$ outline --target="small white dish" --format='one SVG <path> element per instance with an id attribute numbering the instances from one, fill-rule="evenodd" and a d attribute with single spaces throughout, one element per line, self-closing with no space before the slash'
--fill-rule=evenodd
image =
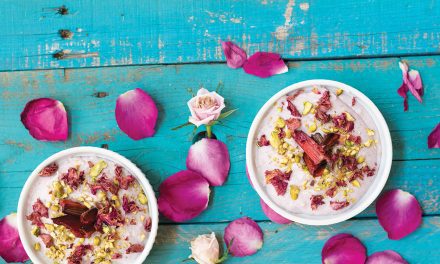
<path id="1" fill-rule="evenodd" d="M 277 93 L 268 100 L 259 111 L 253 121 L 247 138 L 246 151 L 246 163 L 250 179 L 254 188 L 258 194 L 269 207 L 282 216 L 292 221 L 303 224 L 312 225 L 328 225 L 338 223 L 354 217 L 360 213 L 373 203 L 383 189 L 389 176 L 392 162 L 392 144 L 389 129 L 381 113 L 372 101 L 362 93 L 356 89 L 346 84 L 330 80 L 316 79 L 296 83 L 285 88 Z M 285 95 L 302 88 L 313 86 L 314 85 L 320 85 L 329 87 L 340 88 L 356 97 L 356 101 L 362 103 L 365 109 L 372 118 L 378 130 L 379 143 L 382 152 L 377 173 L 367 192 L 351 207 L 336 214 L 326 215 L 314 215 L 293 213 L 281 207 L 274 202 L 267 193 L 262 182 L 256 175 L 256 169 L 258 165 L 253 158 L 254 148 L 257 147 L 255 143 L 258 136 L 258 130 L 265 115 L 278 99 Z"/>
<path id="2" fill-rule="evenodd" d="M 112 151 L 101 148 L 93 147 L 75 147 L 54 154 L 42 162 L 29 176 L 24 186 L 20 195 L 17 212 L 18 227 L 19 235 L 25 250 L 33 263 L 40 264 L 44 264 L 45 263 L 34 251 L 31 241 L 32 234 L 26 219 L 26 206 L 28 203 L 28 199 L 29 193 L 40 176 L 37 175 L 43 168 L 57 160 L 67 157 L 77 155 L 91 155 L 104 158 L 122 166 L 134 176 L 142 187 L 148 199 L 149 214 L 152 220 L 152 226 L 146 243 L 144 249 L 133 263 L 134 264 L 140 264 L 144 262 L 153 246 L 157 234 L 158 226 L 158 210 L 156 197 L 152 187 L 142 171 L 134 164 L 126 158 Z"/>

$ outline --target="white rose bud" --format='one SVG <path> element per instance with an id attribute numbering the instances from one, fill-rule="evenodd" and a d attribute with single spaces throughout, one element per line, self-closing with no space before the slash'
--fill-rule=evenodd
<path id="1" fill-rule="evenodd" d="M 189 257 L 192 258 L 200 264 L 215 264 L 219 257 L 219 244 L 215 236 L 214 231 L 210 234 L 200 235 L 195 239 L 191 241 L 191 246 L 190 248 L 192 252 Z"/>

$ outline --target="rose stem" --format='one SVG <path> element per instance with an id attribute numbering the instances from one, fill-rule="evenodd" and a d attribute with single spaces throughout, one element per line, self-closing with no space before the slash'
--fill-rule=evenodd
<path id="1" fill-rule="evenodd" d="M 211 125 L 206 125 L 207 135 L 208 138 L 211 138 L 212 136 L 212 134 Z"/>

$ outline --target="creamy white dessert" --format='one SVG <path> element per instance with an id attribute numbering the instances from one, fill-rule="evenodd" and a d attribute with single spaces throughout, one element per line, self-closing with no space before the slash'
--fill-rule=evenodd
<path id="1" fill-rule="evenodd" d="M 151 219 L 149 213 L 148 200 L 141 186 L 128 170 L 109 160 L 94 156 L 73 156 L 66 158 L 60 159 L 44 168 L 39 174 L 40 176 L 30 192 L 27 208 L 28 229 L 33 235 L 33 247 L 35 251 L 45 263 L 132 263 L 143 250 L 151 230 Z"/>
<path id="2" fill-rule="evenodd" d="M 296 90 L 282 97 L 267 111 L 260 124 L 255 142 L 259 146 L 254 149 L 253 156 L 255 160 L 257 177 L 261 177 L 267 193 L 276 204 L 290 212 L 313 215 L 323 215 L 336 214 L 354 205 L 367 191 L 377 172 L 381 155 L 381 151 L 377 136 L 375 124 L 362 104 L 350 93 L 334 87 L 312 86 L 300 90 Z"/>

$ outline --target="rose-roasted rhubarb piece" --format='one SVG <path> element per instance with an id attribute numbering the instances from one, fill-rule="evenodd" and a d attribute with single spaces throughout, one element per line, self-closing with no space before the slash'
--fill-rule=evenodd
<path id="1" fill-rule="evenodd" d="M 294 132 L 293 136 L 296 142 L 304 151 L 314 164 L 320 164 L 321 162 L 329 160 L 329 157 L 326 156 L 324 148 L 320 145 L 318 144 L 304 132 L 298 130 Z"/>
<path id="2" fill-rule="evenodd" d="M 80 220 L 80 216 L 72 215 L 67 215 L 59 217 L 56 218 L 52 218 L 53 223 L 64 226 L 70 230 L 75 236 L 76 237 L 83 238 L 87 238 L 89 237 L 96 231 L 93 225 L 83 225 Z"/>
<path id="3" fill-rule="evenodd" d="M 89 209 L 84 205 L 82 204 L 81 203 L 66 199 L 62 199 L 59 203 L 62 209 L 62 212 L 65 214 L 80 216 L 81 215 Z"/>

